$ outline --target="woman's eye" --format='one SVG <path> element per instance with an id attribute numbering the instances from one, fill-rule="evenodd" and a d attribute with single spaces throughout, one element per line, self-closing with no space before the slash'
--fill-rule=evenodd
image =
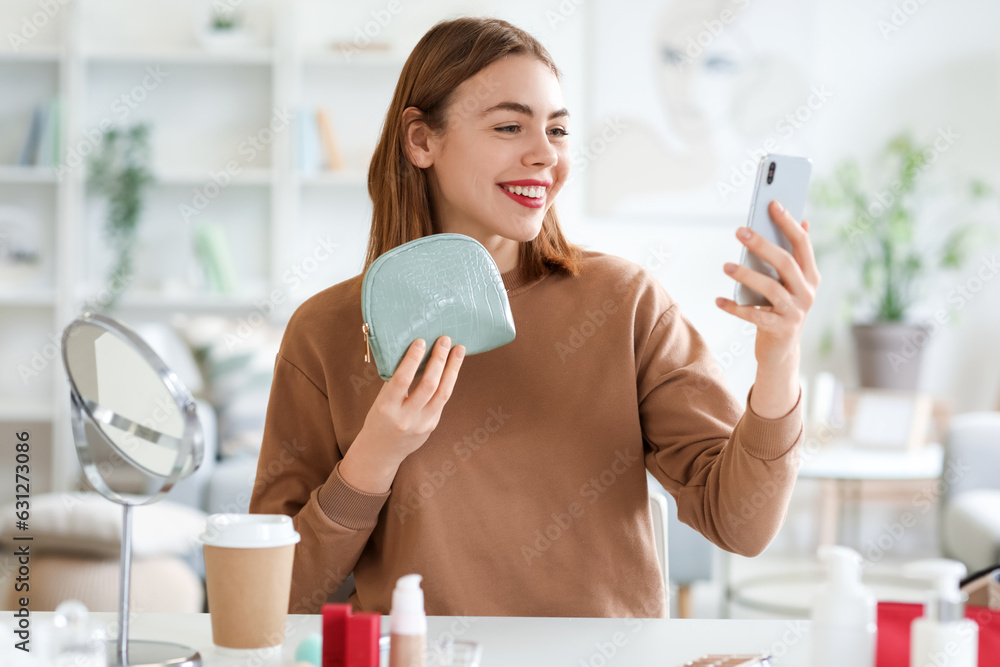
<path id="1" fill-rule="evenodd" d="M 498 131 L 506 133 L 514 133 L 520 127 L 516 125 L 510 125 L 496 128 Z"/>
<path id="2" fill-rule="evenodd" d="M 555 136 L 565 137 L 571 134 L 563 128 L 554 128 L 549 131 L 555 133 Z"/>

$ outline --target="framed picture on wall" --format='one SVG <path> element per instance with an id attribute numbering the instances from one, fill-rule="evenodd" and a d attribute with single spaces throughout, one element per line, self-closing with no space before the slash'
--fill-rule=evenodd
<path id="1" fill-rule="evenodd" d="M 925 443 L 933 407 L 933 399 L 927 394 L 912 392 L 866 389 L 859 392 L 854 398 L 853 414 L 850 427 L 850 438 L 855 446 L 882 449 L 914 450 Z"/>
<path id="2" fill-rule="evenodd" d="M 752 3 L 725 1 L 692 3 L 685 0 L 637 0 L 624 5 L 608 0 L 595 0 L 591 13 L 588 94 L 588 130 L 574 160 L 574 172 L 585 171 L 588 213 L 596 217 L 623 215 L 668 219 L 715 218 L 729 222 L 746 216 L 758 161 L 765 152 L 807 154 L 809 121 L 829 96 L 810 73 L 814 2 L 791 3 L 762 0 Z"/>

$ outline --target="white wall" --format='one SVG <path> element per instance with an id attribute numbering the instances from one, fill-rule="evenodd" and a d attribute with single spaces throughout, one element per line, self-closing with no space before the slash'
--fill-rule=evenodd
<path id="1" fill-rule="evenodd" d="M 927 172 L 927 225 L 948 225 L 966 219 L 952 193 L 972 176 L 982 177 L 1000 189 L 1000 43 L 1000 3 L 964 0 L 946 3 L 907 3 L 908 15 L 900 2 L 852 0 L 811 0 L 809 10 L 801 11 L 802 0 L 767 1 L 768 12 L 794 5 L 799 13 L 812 17 L 812 24 L 802 27 L 814 36 L 803 68 L 832 95 L 796 132 L 791 146 L 778 134 L 778 150 L 805 150 L 814 162 L 814 179 L 828 176 L 838 160 L 851 155 L 867 167 L 892 135 L 907 127 L 924 140 L 949 127 L 958 137 Z M 754 377 L 753 336 L 738 320 L 715 307 L 714 296 L 731 296 L 733 283 L 721 270 L 723 262 L 737 260 L 740 248 L 733 231 L 746 220 L 742 215 L 727 222 L 675 219 L 588 218 L 584 200 L 585 177 L 581 174 L 561 193 L 558 205 L 565 230 L 575 242 L 631 259 L 653 271 L 707 339 L 738 395 L 744 396 Z M 944 307 L 951 322 L 928 342 L 920 386 L 938 396 L 951 398 L 957 411 L 995 408 L 1000 390 L 1000 351 L 992 343 L 1000 334 L 1000 280 L 990 280 L 959 310 L 952 290 L 967 283 L 977 270 L 1000 250 L 996 246 L 980 248 L 962 273 L 938 278 L 917 317 L 925 319 Z M 432 21 L 466 12 L 501 16 L 531 31 L 548 47 L 564 74 L 563 89 L 572 115 L 575 150 L 581 149 L 596 124 L 588 115 L 588 96 L 601 93 L 588 87 L 588 59 L 592 42 L 589 22 L 596 10 L 591 0 L 487 3 L 438 1 L 403 7 L 413 42 Z M 804 332 L 802 370 L 808 377 L 821 370 L 832 370 L 850 387 L 857 383 L 848 323 L 842 316 L 842 286 L 849 267 L 821 264 L 824 281 Z M 995 204 L 976 218 L 1000 232 L 1000 208 Z M 820 355 L 820 336 L 828 329 L 834 333 L 834 348 L 831 356 Z M 806 216 L 815 230 L 825 220 L 811 217 L 808 208 Z M 774 122 L 790 110 L 775 107 Z M 652 86 L 652 81 L 636 80 L 635 86 Z M 748 188 L 739 193 L 749 202 Z M 751 35 L 761 41 L 773 36 Z M 627 68 L 620 76 L 634 76 Z"/>

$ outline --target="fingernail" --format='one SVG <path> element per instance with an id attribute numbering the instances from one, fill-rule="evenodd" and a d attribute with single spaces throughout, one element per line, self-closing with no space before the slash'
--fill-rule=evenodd
<path id="1" fill-rule="evenodd" d="M 421 349 L 425 348 L 426 344 L 426 343 L 422 338 L 417 340 L 415 344 L 415 345 L 417 349 Z"/>
<path id="2" fill-rule="evenodd" d="M 775 200 L 775 204 L 778 212 L 780 213 L 785 211 L 783 210 L 785 210 L 783 206 L 779 201 Z"/>
<path id="3" fill-rule="evenodd" d="M 726 262 L 724 265 L 724 271 L 727 273 L 732 273 L 736 270 L 736 266 L 735 264 L 730 262 Z"/>
<path id="4" fill-rule="evenodd" d="M 440 342 L 441 346 L 445 348 L 450 347 L 451 342 L 450 337 L 446 336 L 442 336 L 440 340 Z"/>
<path id="5" fill-rule="evenodd" d="M 460 360 L 464 357 L 465 353 L 465 347 L 460 345 L 456 349 L 455 354 L 456 358 Z"/>
<path id="6" fill-rule="evenodd" d="M 744 240 L 748 240 L 751 236 L 751 232 L 748 228 L 744 227 L 740 227 L 737 233 L 738 237 Z"/>

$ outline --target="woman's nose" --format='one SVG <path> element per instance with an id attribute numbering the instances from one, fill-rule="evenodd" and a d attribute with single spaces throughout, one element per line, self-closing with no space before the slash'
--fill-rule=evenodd
<path id="1" fill-rule="evenodd" d="M 543 131 L 538 135 L 533 135 L 530 146 L 525 153 L 523 160 L 526 165 L 548 167 L 557 163 L 558 159 L 558 154 L 555 148 L 550 141 L 547 132 Z"/>

